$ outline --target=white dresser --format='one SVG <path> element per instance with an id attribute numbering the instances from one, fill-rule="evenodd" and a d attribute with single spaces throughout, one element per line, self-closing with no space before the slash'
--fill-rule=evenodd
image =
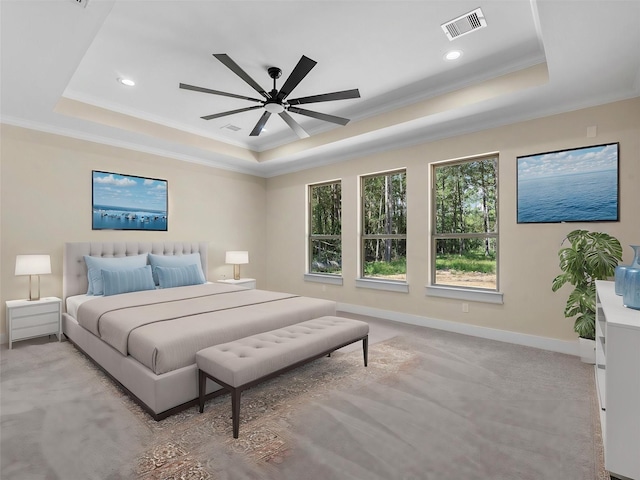
<path id="1" fill-rule="evenodd" d="M 640 480 L 640 311 L 623 307 L 622 297 L 615 295 L 614 282 L 597 281 L 596 350 L 596 381 L 601 410 L 601 421 L 605 454 L 605 467 L 612 475 Z"/>

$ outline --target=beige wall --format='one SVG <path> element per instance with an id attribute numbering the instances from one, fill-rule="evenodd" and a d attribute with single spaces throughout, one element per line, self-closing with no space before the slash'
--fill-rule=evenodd
<path id="1" fill-rule="evenodd" d="M 0 301 L 26 297 L 29 279 L 13 275 L 16 254 L 45 253 L 52 255 L 52 275 L 42 276 L 42 296 L 61 296 L 62 253 L 64 241 L 191 240 L 211 241 L 209 252 L 209 279 L 232 275 L 231 267 L 224 265 L 224 250 L 249 249 L 252 263 L 243 267 L 243 275 L 258 278 L 259 287 L 331 299 L 344 303 L 564 340 L 573 340 L 572 321 L 563 318 L 562 311 L 568 288 L 555 295 L 550 290 L 551 279 L 558 273 L 557 251 L 566 233 L 577 227 L 613 233 L 625 246 L 625 262 L 631 261 L 631 249 L 625 245 L 640 242 L 640 187 L 640 98 L 512 125 L 399 150 L 395 150 L 266 180 L 114 147 L 3 125 L 0 155 Z M 500 152 L 500 278 L 504 306 L 470 302 L 469 313 L 462 313 L 461 301 L 423 296 L 428 279 L 429 193 L 427 186 L 428 163 L 494 151 Z M 620 142 L 621 221 L 617 223 L 517 225 L 515 221 L 515 158 L 520 155 L 609 142 Z M 409 294 L 354 288 L 357 272 L 357 184 L 359 175 L 406 166 L 408 174 L 408 266 Z M 91 231 L 91 173 L 93 169 L 166 179 L 169 183 L 169 232 Z M 305 198 L 306 184 L 339 178 L 343 181 L 343 287 L 303 282 L 305 267 Z M 588 126 L 597 126 L 596 138 L 586 138 Z M 4 307 L 0 317 L 0 333 L 6 333 Z"/>
<path id="2" fill-rule="evenodd" d="M 41 292 L 43 296 L 62 296 L 62 256 L 64 243 L 74 241 L 209 241 L 209 279 L 233 276 L 232 267 L 224 264 L 224 250 L 249 250 L 250 264 L 242 267 L 242 275 L 257 278 L 259 286 L 265 286 L 265 210 L 266 196 L 264 179 L 114 147 L 3 125 L 0 155 L 0 240 L 1 252 L 0 299 L 3 305 L 6 300 L 24 298 L 28 295 L 28 277 L 14 277 L 15 259 L 16 254 L 42 253 L 51 255 L 52 275 L 41 276 Z M 123 231 L 91 231 L 91 173 L 94 169 L 168 180 L 169 208 L 168 232 Z M 6 334 L 5 309 L 1 308 L 0 333 Z"/>
<path id="3" fill-rule="evenodd" d="M 551 281 L 559 273 L 557 252 L 565 235 L 575 228 L 604 231 L 616 236 L 624 246 L 624 261 L 631 261 L 631 249 L 626 245 L 640 242 L 640 98 L 534 120 L 403 149 L 371 155 L 342 163 L 272 178 L 267 181 L 267 287 L 271 289 L 331 299 L 344 303 L 562 340 L 576 339 L 572 327 L 574 321 L 563 318 L 563 306 L 570 288 L 565 286 L 559 293 L 551 293 Z M 504 294 L 504 305 L 469 302 L 469 313 L 462 313 L 462 301 L 424 296 L 424 286 L 428 283 L 429 195 L 427 180 L 430 163 L 496 151 L 500 153 L 499 168 L 500 289 Z M 609 142 L 620 142 L 620 222 L 522 225 L 516 224 L 516 156 Z M 406 166 L 408 186 L 408 278 L 410 294 L 356 288 L 357 269 L 358 175 Z M 343 204 L 343 286 L 325 285 L 303 281 L 306 259 L 305 247 L 306 184 L 336 179 L 342 178 Z M 586 138 L 588 126 L 597 126 L 597 137 Z"/>

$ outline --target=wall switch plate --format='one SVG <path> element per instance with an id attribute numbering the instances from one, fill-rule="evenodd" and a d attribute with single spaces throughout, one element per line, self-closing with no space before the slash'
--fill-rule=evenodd
<path id="1" fill-rule="evenodd" d="M 469 311 L 469 304 L 467 303 L 462 303 L 462 312 L 464 313 L 468 313 Z"/>

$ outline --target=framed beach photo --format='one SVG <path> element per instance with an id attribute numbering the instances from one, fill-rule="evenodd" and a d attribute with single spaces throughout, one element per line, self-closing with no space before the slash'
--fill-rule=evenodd
<path id="1" fill-rule="evenodd" d="M 517 157 L 517 223 L 606 222 L 619 221 L 619 143 L 610 143 Z"/>
<path id="2" fill-rule="evenodd" d="M 166 180 L 98 171 L 92 171 L 92 230 L 137 230 L 168 231 L 167 217 L 168 209 L 168 186 Z"/>

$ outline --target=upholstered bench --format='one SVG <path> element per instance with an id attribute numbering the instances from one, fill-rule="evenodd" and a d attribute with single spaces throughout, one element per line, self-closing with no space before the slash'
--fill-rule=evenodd
<path id="1" fill-rule="evenodd" d="M 240 412 L 240 399 L 242 391 L 281 374 L 357 341 L 363 340 L 364 365 L 367 366 L 369 325 L 362 321 L 330 316 L 326 316 L 223 344 L 212 346 L 197 352 L 196 361 L 199 371 L 199 409 L 203 413 L 207 376 L 232 394 L 233 437 L 238 439 Z"/>

